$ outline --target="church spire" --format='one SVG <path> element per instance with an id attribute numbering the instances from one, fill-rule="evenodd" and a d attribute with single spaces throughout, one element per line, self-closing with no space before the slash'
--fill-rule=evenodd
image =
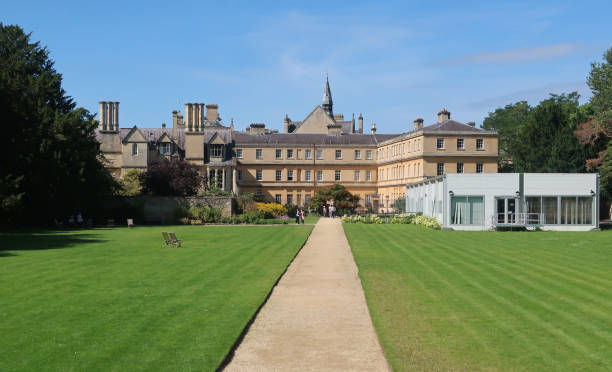
<path id="1" fill-rule="evenodd" d="M 331 92 L 328 79 L 328 77 L 326 74 L 326 84 L 325 86 L 323 98 L 322 105 L 323 110 L 330 116 L 333 117 L 333 104 Z"/>

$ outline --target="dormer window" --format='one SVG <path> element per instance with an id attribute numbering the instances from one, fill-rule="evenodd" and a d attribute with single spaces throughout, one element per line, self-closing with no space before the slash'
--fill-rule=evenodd
<path id="1" fill-rule="evenodd" d="M 170 155 L 171 153 L 171 143 L 167 142 L 165 142 L 160 144 L 159 153 L 162 155 Z"/>
<path id="2" fill-rule="evenodd" d="M 223 157 L 224 149 L 224 145 L 218 144 L 212 144 L 211 146 L 210 144 L 210 149 L 209 154 L 211 158 L 221 158 Z"/>

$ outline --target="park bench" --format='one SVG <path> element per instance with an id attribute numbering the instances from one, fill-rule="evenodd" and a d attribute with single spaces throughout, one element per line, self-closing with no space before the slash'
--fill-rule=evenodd
<path id="1" fill-rule="evenodd" d="M 164 246 L 167 247 L 181 247 L 182 240 L 178 239 L 177 238 L 175 233 L 173 232 L 162 232 L 162 234 L 164 241 Z"/>

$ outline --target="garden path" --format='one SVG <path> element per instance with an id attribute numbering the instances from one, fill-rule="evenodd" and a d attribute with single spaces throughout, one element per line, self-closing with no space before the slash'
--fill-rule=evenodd
<path id="1" fill-rule="evenodd" d="M 290 266 L 255 319 L 225 371 L 369 371 L 389 371 L 390 367 L 383 353 L 370 317 L 356 266 L 339 218 L 320 218 L 306 244 Z"/>

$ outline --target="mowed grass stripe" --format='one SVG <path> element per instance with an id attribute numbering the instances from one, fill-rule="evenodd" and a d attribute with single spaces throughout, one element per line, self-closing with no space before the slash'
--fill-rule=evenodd
<path id="1" fill-rule="evenodd" d="M 16 282 L 0 278 L 0 365 L 0 370 L 101 370 L 213 370 L 221 362 L 238 335 L 267 294 L 278 277 L 307 238 L 313 226 L 217 227 L 212 228 L 186 226 L 182 227 L 152 227 L 131 229 L 72 231 L 53 238 L 43 238 L 59 249 L 38 251 L 37 240 L 27 233 L 7 235 L 0 234 L 3 249 L 16 247 L 34 249 L 3 251 L 0 259 L 3 269 L 12 278 L 22 278 Z M 184 248 L 162 248 L 161 233 L 170 229 L 184 240 Z M 97 237 L 84 243 L 79 234 Z"/>
<path id="2" fill-rule="evenodd" d="M 609 344 L 609 337 L 601 333 L 598 328 L 585 321 L 588 317 L 582 316 L 582 324 L 578 324 L 577 317 L 568 312 L 560 311 L 540 300 L 541 296 L 546 296 L 547 292 L 537 285 L 532 285 L 526 280 L 518 280 L 513 274 L 503 270 L 499 270 L 502 266 L 497 266 L 496 274 L 504 273 L 504 276 L 488 274 L 486 270 L 482 270 L 482 266 L 492 266 L 486 262 L 480 261 L 481 265 L 469 264 L 471 257 L 465 256 L 468 261 L 454 260 L 459 264 L 471 269 L 480 271 L 482 275 L 472 280 L 473 284 L 489 297 L 498 300 L 502 300 L 504 305 L 519 310 L 525 320 L 529 320 L 534 327 L 538 327 L 552 336 L 556 336 L 557 340 L 561 340 L 569 347 L 577 350 L 597 363 L 601 362 L 598 354 L 592 352 L 590 346 L 599 345 L 599 340 Z M 587 345 L 578 341 L 578 337 L 574 333 L 581 330 L 580 328 L 588 329 L 594 337 L 590 340 L 593 345 Z M 450 251 L 439 247 L 431 247 L 435 249 L 441 249 L 439 255 L 444 263 L 444 257 L 451 259 L 463 254 L 463 250 L 459 249 L 452 251 L 453 255 L 443 254 Z M 490 289 L 483 287 L 480 282 L 496 283 L 496 289 L 503 289 L 508 292 L 504 295 L 499 295 Z M 554 325 L 547 322 L 543 314 L 555 313 L 563 322 Z M 523 300 L 522 305 L 531 307 L 533 311 L 524 311 L 518 306 L 516 301 L 506 301 L 506 297 Z M 525 288 L 532 290 L 533 294 L 526 294 Z M 454 267 L 446 265 L 449 270 L 455 271 Z M 567 323 L 574 324 L 573 330 Z M 521 283 L 516 286 L 512 283 Z"/>
<path id="3" fill-rule="evenodd" d="M 563 242 L 571 239 L 569 244 L 582 239 L 589 241 L 589 234 L 583 232 L 579 233 L 565 232 L 570 237 L 565 237 L 561 243 L 557 243 L 559 240 L 543 240 L 543 237 L 549 235 L 549 232 L 522 233 L 518 232 L 516 237 L 505 237 L 513 234 L 497 233 L 491 233 L 491 239 L 500 242 L 505 242 L 505 244 L 520 243 L 523 247 L 526 239 L 521 234 L 529 234 L 535 236 L 531 240 L 537 244 L 546 241 L 547 243 L 543 250 L 533 250 L 528 248 L 517 247 L 521 254 L 531 255 L 538 260 L 538 263 L 544 263 L 564 273 L 571 274 L 571 277 L 581 278 L 586 281 L 590 281 L 602 288 L 609 288 L 612 284 L 612 279 L 606 275 L 609 271 L 610 257 L 605 255 L 598 255 L 595 257 L 585 257 L 585 252 L 582 248 L 595 248 L 583 244 L 579 247 L 567 247 Z M 585 263 L 589 265 L 589 270 L 584 270 Z M 549 242 L 555 242 L 555 244 L 549 247 Z"/>
<path id="4" fill-rule="evenodd" d="M 456 317 L 456 321 L 465 320 L 460 322 L 463 329 L 467 329 L 478 341 L 480 348 L 471 348 L 472 353 L 479 353 L 483 350 L 499 353 L 503 351 L 495 349 L 495 344 L 491 342 L 487 343 L 483 338 L 482 330 L 468 326 L 476 313 L 478 317 L 486 316 L 487 320 L 479 319 L 480 322 L 491 323 L 496 319 L 499 313 L 495 311 L 507 310 L 508 302 L 482 286 L 478 283 L 484 278 L 474 277 L 467 277 L 460 271 L 455 269 L 444 260 L 436 258 L 429 250 L 438 248 L 438 241 L 416 239 L 414 243 L 415 249 L 411 249 L 407 247 L 397 247 L 405 252 L 413 251 L 420 253 L 426 260 L 421 260 L 422 264 L 436 262 L 440 268 L 444 268 L 450 272 L 455 273 L 454 277 L 444 281 L 453 299 L 460 299 L 463 303 L 468 304 L 471 308 L 464 311 L 471 316 Z M 548 355 L 544 354 L 534 347 L 533 341 L 526 337 L 522 333 L 516 332 L 514 328 L 501 324 L 499 327 L 521 339 L 521 351 L 514 356 L 518 356 L 522 354 L 524 358 L 533 353 L 537 354 L 536 357 L 555 365 L 556 361 Z M 469 292 L 468 289 L 476 289 L 495 302 L 497 308 L 492 308 L 490 303 L 486 306 Z M 508 315 L 518 320 L 524 320 L 523 315 L 519 311 Z M 441 270 L 431 269 L 432 273 L 442 279 Z M 457 263 L 464 263 L 454 257 L 447 257 Z M 459 283 L 466 283 L 460 286 Z"/>
<path id="5" fill-rule="evenodd" d="M 571 280 L 572 277 L 563 276 L 556 271 L 548 268 L 544 263 L 538 265 L 523 261 L 520 266 L 491 255 L 480 249 L 467 250 L 457 249 L 452 252 L 458 255 L 463 255 L 469 262 L 473 258 L 478 260 L 478 264 L 489 266 L 492 271 L 503 271 L 506 275 L 506 283 L 516 282 L 522 284 L 518 287 L 529 287 L 540 293 L 535 294 L 536 298 L 550 297 L 554 293 L 558 293 L 564 299 L 564 305 L 573 307 L 595 320 L 610 322 L 609 314 L 612 309 L 612 300 L 608 297 L 609 291 L 601 291 L 598 286 L 588 286 L 588 282 Z M 612 340 L 612 334 L 603 333 L 600 335 L 608 341 Z M 597 303 L 601 307 L 592 307 L 591 303 Z M 598 333 L 599 329 L 595 326 L 592 331 Z M 522 266 L 529 266 L 528 270 Z M 479 269 L 478 265 L 473 268 Z M 469 254 L 475 252 L 479 254 Z"/>
<path id="6" fill-rule="evenodd" d="M 430 327 L 438 335 L 445 335 L 445 339 L 431 337 L 431 343 L 416 346 L 438 350 L 447 347 L 446 355 L 453 356 L 445 361 L 448 368 L 438 368 L 442 363 L 433 362 L 428 365 L 415 365 L 409 356 L 393 352 L 388 354 L 394 368 L 428 370 L 436 369 L 589 370 L 609 370 L 611 365 L 610 339 L 612 324 L 602 316 L 609 310 L 609 299 L 599 285 L 612 279 L 612 267 L 609 256 L 612 246 L 609 232 L 579 233 L 497 233 L 432 231 L 413 226 L 395 226 L 345 225 L 346 230 L 364 283 L 372 282 L 365 291 L 373 316 L 382 318 L 375 323 L 385 349 L 401 350 L 406 345 L 389 345 L 385 340 L 402 341 L 396 335 L 406 332 L 420 332 L 427 328 L 399 323 L 391 326 L 384 319 L 402 317 L 419 320 L 418 314 L 409 313 L 413 303 L 421 304 L 419 310 L 432 314 Z M 562 267 L 566 252 L 579 250 L 585 273 L 596 262 L 597 271 L 604 279 L 591 287 L 587 281 L 561 281 L 564 272 L 554 266 Z M 453 349 L 446 346 L 468 344 L 473 341 L 471 332 L 461 332 L 466 325 L 473 328 L 492 348 L 466 354 L 466 349 Z M 393 287 L 411 295 L 382 299 L 374 294 L 368 295 L 368 288 L 383 288 L 385 280 L 393 280 Z M 422 276 L 433 296 L 414 289 L 422 286 L 414 282 L 414 275 Z M 444 278 L 451 289 L 430 278 L 432 270 Z M 403 253 L 390 256 L 386 252 L 394 249 Z M 384 303 L 386 312 L 378 312 L 379 303 Z M 459 319 L 443 316 L 455 312 Z M 464 305 L 462 296 L 473 297 Z M 556 241 L 539 241 L 542 236 Z M 473 310 L 473 303 L 485 310 Z M 423 270 L 422 265 L 430 265 L 430 271 Z M 551 254 L 555 257 L 554 264 L 549 264 Z M 430 302 L 430 298 L 441 298 L 439 302 Z M 546 255 L 532 254 L 544 250 Z M 413 270 L 416 274 L 402 275 Z M 421 261 L 417 265 L 414 256 Z"/>

